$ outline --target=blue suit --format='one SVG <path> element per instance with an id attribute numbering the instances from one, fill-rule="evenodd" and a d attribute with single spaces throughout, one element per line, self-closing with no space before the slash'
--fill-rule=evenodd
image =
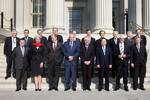
<path id="1" fill-rule="evenodd" d="M 96 64 L 101 66 L 100 67 L 98 70 L 99 82 L 99 84 L 98 89 L 101 90 L 103 86 L 103 77 L 105 77 L 105 89 L 107 89 L 108 91 L 109 87 L 109 65 L 112 65 L 112 56 L 111 49 L 110 48 L 106 46 L 105 50 L 103 51 L 102 47 L 100 46 L 98 46 L 96 52 Z"/>
<path id="2" fill-rule="evenodd" d="M 77 62 L 80 51 L 80 45 L 77 41 L 73 41 L 73 45 L 71 47 L 70 42 L 70 40 L 67 40 L 64 44 L 64 53 L 65 59 L 64 63 L 65 73 L 65 84 L 66 88 L 70 88 L 72 84 L 72 88 L 76 88 L 76 80 L 77 66 Z M 70 62 L 68 58 L 69 56 L 73 56 L 73 60 L 71 61 Z"/>

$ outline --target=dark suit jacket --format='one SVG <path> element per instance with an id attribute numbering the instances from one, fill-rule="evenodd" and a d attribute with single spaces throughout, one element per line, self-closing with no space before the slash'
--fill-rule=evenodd
<path id="1" fill-rule="evenodd" d="M 29 37 L 28 38 L 28 39 L 25 45 L 25 46 L 30 47 L 31 47 L 33 42 L 33 38 Z M 25 40 L 25 37 L 22 38 Z"/>
<path id="2" fill-rule="evenodd" d="M 51 42 L 50 41 L 47 45 L 47 63 L 50 64 L 52 63 L 50 62 L 57 61 L 55 62 L 59 65 L 62 63 L 63 59 L 63 44 L 61 42 L 57 42 L 57 46 L 54 51 L 53 47 L 53 43 Z"/>
<path id="3" fill-rule="evenodd" d="M 147 42 L 146 36 L 142 35 L 141 36 L 141 44 L 145 46 L 146 46 Z M 135 38 L 135 37 L 134 36 L 134 38 Z"/>
<path id="4" fill-rule="evenodd" d="M 91 39 L 91 44 L 95 46 L 95 40 L 92 36 Z M 82 38 L 81 44 L 84 44 L 84 38 Z"/>
<path id="5" fill-rule="evenodd" d="M 81 62 L 84 63 L 84 61 L 89 61 L 93 62 L 93 60 L 95 56 L 95 48 L 93 44 L 92 45 L 92 41 L 89 45 L 87 50 L 86 51 L 85 43 L 81 44 L 80 49 L 80 54 Z"/>
<path id="6" fill-rule="evenodd" d="M 114 57 L 114 54 L 117 47 L 117 45 L 119 41 L 117 38 L 117 44 L 115 44 L 114 37 L 110 39 L 109 40 L 109 47 L 111 48 L 113 57 Z"/>
<path id="7" fill-rule="evenodd" d="M 131 63 L 135 63 L 133 64 L 138 63 L 145 63 L 146 65 L 147 59 L 147 54 L 146 47 L 143 45 L 140 46 L 140 53 L 139 53 L 137 48 L 136 45 L 133 45 L 131 49 Z"/>
<path id="8" fill-rule="evenodd" d="M 41 40 L 41 44 L 42 42 L 46 47 L 48 42 L 46 37 L 44 36 L 42 36 Z"/>
<path id="9" fill-rule="evenodd" d="M 147 41 L 146 36 L 142 35 L 141 36 L 141 44 L 145 45 L 146 47 Z"/>
<path id="10" fill-rule="evenodd" d="M 96 44 L 94 45 L 99 46 L 100 46 L 101 40 L 103 38 L 98 38 L 100 39 L 96 40 Z M 107 42 L 107 47 L 109 43 L 108 39 L 105 38 Z"/>
<path id="11" fill-rule="evenodd" d="M 96 55 L 96 64 L 101 66 L 101 68 L 104 68 L 105 66 L 109 67 L 107 66 L 112 65 L 112 54 L 111 50 L 107 45 L 106 48 L 106 52 L 105 57 L 101 46 L 98 46 L 96 52 L 97 50 Z"/>
<path id="12" fill-rule="evenodd" d="M 4 45 L 4 55 L 9 56 L 12 54 L 12 37 L 6 37 Z M 20 45 L 19 44 L 19 38 L 16 37 L 16 46 Z"/>
<path id="13" fill-rule="evenodd" d="M 63 37 L 61 35 L 57 35 L 57 41 L 63 43 Z M 48 38 L 48 42 L 52 42 L 51 38 L 51 34 Z"/>
<path id="14" fill-rule="evenodd" d="M 130 49 L 125 43 L 124 45 L 124 53 L 126 56 L 127 57 L 123 59 L 124 62 L 127 66 L 128 64 L 128 62 L 130 58 Z M 119 44 L 118 44 L 114 54 L 115 54 L 115 55 L 117 59 L 118 65 L 120 64 L 122 60 L 119 58 L 118 59 L 118 55 L 120 55 L 120 53 Z"/>
<path id="15" fill-rule="evenodd" d="M 80 53 L 80 43 L 79 45 L 78 41 L 74 41 L 72 49 L 71 48 L 69 44 L 70 41 L 68 39 L 64 44 L 64 55 L 66 60 L 68 60 L 69 55 L 70 56 L 73 56 L 74 57 L 74 61 L 77 61 L 77 59 Z"/>
<path id="16" fill-rule="evenodd" d="M 22 54 L 20 46 L 16 47 L 13 51 L 13 60 L 15 67 L 15 69 L 27 69 L 28 66 L 29 68 L 29 56 L 28 49 L 29 48 L 25 47 L 24 57 Z"/>
<path id="17" fill-rule="evenodd" d="M 134 46 L 134 38 L 130 39 L 127 38 L 129 37 L 125 38 L 125 43 L 130 49 L 133 44 Z"/>

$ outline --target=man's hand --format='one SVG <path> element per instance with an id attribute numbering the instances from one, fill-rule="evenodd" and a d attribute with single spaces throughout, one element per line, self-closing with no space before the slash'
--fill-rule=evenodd
<path id="1" fill-rule="evenodd" d="M 109 65 L 109 68 L 112 68 L 112 65 Z"/>
<path id="2" fill-rule="evenodd" d="M 44 63 L 42 61 L 40 64 L 40 68 L 43 68 L 44 67 Z"/>
<path id="3" fill-rule="evenodd" d="M 73 60 L 73 56 L 70 56 L 68 57 L 70 62 L 71 61 Z"/>
<path id="4" fill-rule="evenodd" d="M 131 63 L 131 67 L 134 68 L 134 63 Z"/>
<path id="5" fill-rule="evenodd" d="M 121 57 L 126 58 L 126 54 L 125 54 Z"/>
<path id="6" fill-rule="evenodd" d="M 100 68 L 100 65 L 97 65 L 97 68 Z"/>

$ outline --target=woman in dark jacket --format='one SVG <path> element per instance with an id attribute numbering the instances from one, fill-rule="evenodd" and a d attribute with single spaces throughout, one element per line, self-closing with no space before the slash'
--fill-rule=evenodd
<path id="1" fill-rule="evenodd" d="M 38 36 L 36 38 L 35 36 L 35 41 L 32 45 L 31 50 L 31 56 L 30 54 L 31 58 L 31 67 L 32 73 L 34 77 L 35 85 L 35 91 L 41 91 L 41 85 L 42 79 L 41 75 L 43 74 L 43 70 L 45 59 L 45 48 L 44 44 L 41 43 L 41 38 L 42 37 Z"/>

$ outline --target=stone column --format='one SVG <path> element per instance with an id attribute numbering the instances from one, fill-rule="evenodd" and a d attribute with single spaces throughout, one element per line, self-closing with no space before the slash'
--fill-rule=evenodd
<path id="1" fill-rule="evenodd" d="M 133 31 L 134 33 L 136 29 L 136 24 L 139 24 L 137 25 L 142 26 L 142 0 L 129 0 L 128 3 L 128 7 L 129 21 L 129 30 Z"/>
<path id="2" fill-rule="evenodd" d="M 149 31 L 150 31 L 150 0 L 143 0 L 143 25 L 144 29 L 145 29 Z"/>
<path id="3" fill-rule="evenodd" d="M 15 20 L 16 18 L 16 30 L 20 32 L 22 32 L 24 28 L 24 0 L 16 0 L 16 12 L 15 10 L 16 14 L 15 16 L 16 16 Z"/>
<path id="4" fill-rule="evenodd" d="M 101 30 L 105 30 L 107 34 L 108 33 L 112 33 L 113 29 L 112 24 L 112 0 L 89 0 L 90 3 L 92 7 L 90 8 L 92 8 L 90 12 L 91 12 L 91 27 L 95 32 L 96 33 L 97 33 Z"/>
<path id="5" fill-rule="evenodd" d="M 46 0 L 46 5 L 47 3 L 46 8 L 46 27 L 49 28 L 56 27 L 60 29 L 63 29 L 64 27 L 64 2 L 66 1 L 62 0 Z"/>

